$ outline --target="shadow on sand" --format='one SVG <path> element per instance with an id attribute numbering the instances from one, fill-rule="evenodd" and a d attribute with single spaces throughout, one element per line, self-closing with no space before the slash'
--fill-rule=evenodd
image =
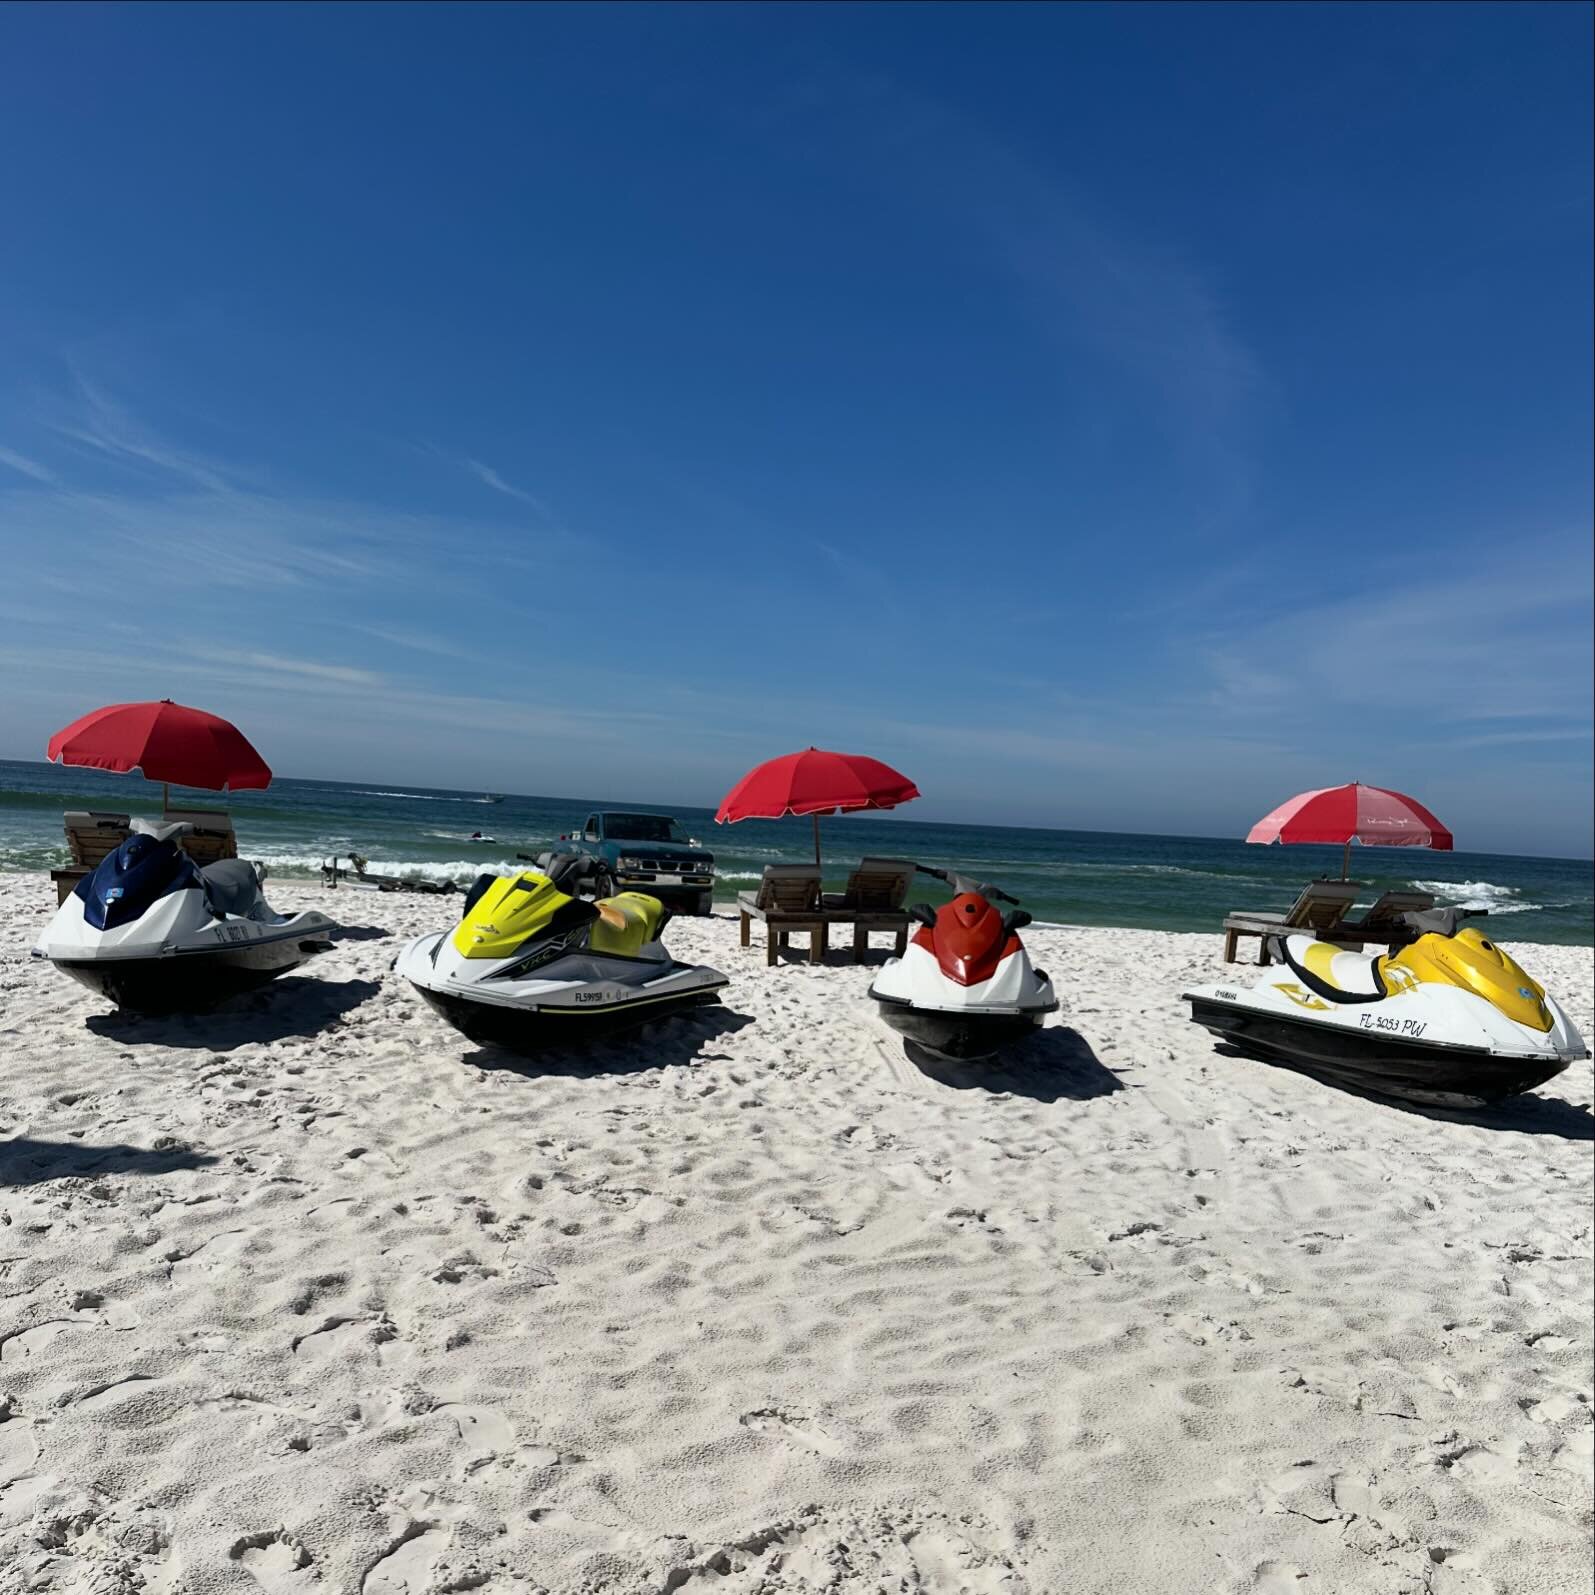
<path id="1" fill-rule="evenodd" d="M 1124 1090 L 1123 1082 L 1100 1062 L 1088 1042 L 1073 1029 L 1063 1026 L 1048 1026 L 991 1059 L 969 1062 L 954 1062 L 941 1059 L 904 1040 L 903 1052 L 926 1076 L 955 1089 L 1004 1092 L 1046 1103 L 1062 1100 L 1085 1101 Z"/>
<path id="2" fill-rule="evenodd" d="M 380 926 L 370 925 L 335 925 L 327 934 L 328 939 L 336 943 L 345 941 L 359 942 L 392 937 L 395 933 Z"/>
<path id="3" fill-rule="evenodd" d="M 1438 1122 L 1468 1125 L 1493 1130 L 1555 1137 L 1577 1142 L 1595 1142 L 1595 1118 L 1588 1109 L 1556 1096 L 1543 1096 L 1529 1092 L 1491 1104 L 1429 1104 L 1370 1091 L 1281 1063 L 1263 1062 L 1238 1049 L 1221 1044 L 1214 1048 L 1220 1055 L 1268 1067 L 1286 1069 L 1340 1094 Z"/>
<path id="4" fill-rule="evenodd" d="M 156 1149 L 117 1144 L 97 1145 L 72 1141 L 49 1141 L 19 1137 L 0 1141 L 0 1187 L 21 1187 L 54 1179 L 112 1175 L 159 1175 L 211 1166 L 219 1161 L 216 1157 L 180 1145 Z"/>
<path id="5" fill-rule="evenodd" d="M 198 1048 L 224 1053 L 252 1043 L 270 1043 L 314 1034 L 335 1022 L 381 990 L 378 981 L 354 979 L 338 982 L 303 976 L 290 976 L 200 1012 L 143 1015 L 125 1009 L 90 1015 L 84 1024 L 97 1035 L 121 1044 Z"/>
<path id="6" fill-rule="evenodd" d="M 496 1044 L 481 1044 L 464 1055 L 464 1063 L 487 1071 L 517 1074 L 528 1078 L 553 1077 L 577 1079 L 648 1072 L 720 1059 L 726 1055 L 707 1050 L 715 1040 L 735 1033 L 753 1022 L 752 1017 L 718 1006 L 707 1006 L 637 1026 L 580 1048 L 555 1046 L 535 1053 L 520 1053 Z"/>

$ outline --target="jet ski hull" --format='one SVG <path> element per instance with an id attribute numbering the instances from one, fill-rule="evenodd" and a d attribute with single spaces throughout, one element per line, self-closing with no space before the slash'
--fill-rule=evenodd
<path id="1" fill-rule="evenodd" d="M 1057 1004 L 1031 1011 L 987 1013 L 919 1007 L 877 992 L 873 994 L 884 1022 L 911 1044 L 945 1061 L 961 1062 L 984 1060 L 1027 1036 L 1042 1025 L 1048 1013 L 1056 1011 Z"/>
<path id="2" fill-rule="evenodd" d="M 415 989 L 436 1013 L 472 1041 L 526 1055 L 588 1043 L 631 1029 L 648 1021 L 719 1003 L 719 986 L 699 988 L 662 997 L 642 998 L 590 1007 L 556 1004 L 533 1007 L 487 1003 L 452 991 L 430 987 L 412 980 Z"/>
<path id="3" fill-rule="evenodd" d="M 243 992 L 263 986 L 305 963 L 311 957 L 330 948 L 332 943 L 318 938 L 295 936 L 188 954 L 179 952 L 155 958 L 51 959 L 57 969 L 119 1007 L 148 1014 L 203 1010 Z"/>
<path id="4" fill-rule="evenodd" d="M 1510 1056 L 1479 1048 L 1431 1042 L 1320 1024 L 1190 993 L 1191 1019 L 1248 1056 L 1357 1090 L 1423 1103 L 1493 1103 L 1537 1088 L 1567 1069 L 1570 1059 L 1554 1054 Z"/>

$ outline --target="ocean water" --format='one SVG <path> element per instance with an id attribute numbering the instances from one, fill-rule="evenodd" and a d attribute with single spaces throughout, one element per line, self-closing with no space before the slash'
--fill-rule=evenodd
<path id="1" fill-rule="evenodd" d="M 827 885 L 840 888 L 849 864 L 868 853 L 915 859 L 991 881 L 1021 899 L 1038 921 L 1192 931 L 1216 930 L 1225 913 L 1236 908 L 1283 909 L 1309 878 L 1340 872 L 1341 849 L 1322 847 L 1255 847 L 1233 840 L 915 822 L 909 809 L 893 815 L 848 815 L 821 822 Z M 726 900 L 757 879 L 765 863 L 812 859 L 812 823 L 806 819 L 715 825 L 711 811 L 634 799 L 509 796 L 494 804 L 483 794 L 396 784 L 277 779 L 268 791 L 228 795 L 244 856 L 266 860 L 274 875 L 310 878 L 327 856 L 360 853 L 374 870 L 468 883 L 480 871 L 514 869 L 518 852 L 537 853 L 599 808 L 671 812 L 717 856 L 718 896 Z M 1595 944 L 1595 867 L 1588 861 L 1359 847 L 1352 854 L 1352 876 L 1368 885 L 1368 901 L 1388 886 L 1415 886 L 1432 891 L 1440 902 L 1488 909 L 1501 934 L 1517 941 Z M 60 814 L 71 807 L 159 815 L 161 788 L 139 778 L 30 762 L 0 761 L 0 870 L 43 869 L 67 861 Z M 216 793 L 174 791 L 172 805 L 222 806 Z M 926 880 L 923 897 L 934 902 L 945 896 Z M 472 842 L 476 830 L 492 840 Z"/>

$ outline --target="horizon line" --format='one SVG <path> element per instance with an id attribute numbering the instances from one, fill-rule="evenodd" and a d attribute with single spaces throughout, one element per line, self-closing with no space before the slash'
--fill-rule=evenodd
<path id="1" fill-rule="evenodd" d="M 966 820 L 916 820 L 902 813 L 907 804 L 896 808 L 847 810 L 820 816 L 829 821 L 858 816 L 871 816 L 904 824 L 974 829 L 996 829 L 1091 836 L 1138 837 L 1152 840 L 1234 842 L 1246 845 L 1244 837 L 1227 837 L 1195 832 L 1115 830 L 1099 828 Z M 1595 867 L 1595 859 L 1581 854 L 1526 854 L 1453 846 L 1450 853 L 1562 863 L 1584 863 Z M 603 799 L 550 794 L 506 792 L 497 796 L 555 804 L 569 803 L 576 806 L 608 806 Z M 273 775 L 273 780 L 362 788 L 362 782 L 329 777 Z M 33 764 L 63 772 L 94 767 L 68 765 L 47 759 L 11 759 L 0 757 L 0 763 Z M 426 792 L 468 797 L 488 792 L 487 787 L 438 788 L 422 788 Z M 1342 843 L 1295 843 L 1266 845 L 1293 848 L 1321 847 L 1332 850 L 1343 848 Z M 1387 849 L 1392 852 L 1431 853 L 1441 857 L 1442 850 L 1409 847 Z M 707 803 L 684 803 L 677 806 L 713 811 L 716 805 Z M 120 778 L 124 773 L 95 769 L 97 775 Z M 170 783 L 181 790 L 196 791 L 214 790 Z M 777 823 L 794 816 L 783 816 L 758 822 Z M 1375 850 L 1356 841 L 1352 845 L 1365 852 Z M 149 782 L 141 771 L 124 772 Z M 246 794 L 221 791 L 230 798 Z M 727 828 L 743 821 L 725 822 Z M 249 790 L 264 793 L 269 787 Z M 635 812 L 659 812 L 658 808 Z M 365 778 L 372 783 L 382 778 Z M 419 788 L 423 783 L 406 783 Z M 617 803 L 617 811 L 626 805 Z"/>

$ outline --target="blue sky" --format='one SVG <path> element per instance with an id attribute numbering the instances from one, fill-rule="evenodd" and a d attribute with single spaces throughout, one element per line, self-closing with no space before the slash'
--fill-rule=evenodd
<path id="1" fill-rule="evenodd" d="M 753 761 L 810 742 L 877 753 L 918 779 L 916 817 L 1234 835 L 1293 790 L 1356 778 L 1413 791 L 1476 849 L 1591 853 L 1591 9 L 1585 6 L 127 7 L 10 7 L 0 21 L 0 756 L 37 757 L 50 730 L 103 700 L 170 695 L 235 717 L 282 773 L 710 803 Z"/>

